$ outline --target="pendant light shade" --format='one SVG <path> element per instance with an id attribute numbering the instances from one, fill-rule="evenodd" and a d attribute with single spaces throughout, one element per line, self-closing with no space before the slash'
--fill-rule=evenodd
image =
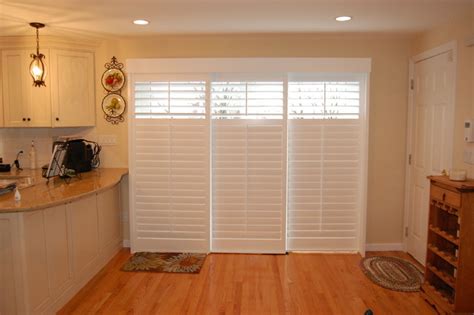
<path id="1" fill-rule="evenodd" d="M 33 22 L 29 24 L 36 29 L 36 41 L 37 45 L 36 50 L 36 54 L 31 54 L 32 60 L 29 67 L 30 74 L 33 79 L 33 85 L 36 87 L 46 86 L 44 80 L 46 75 L 44 62 L 45 56 L 39 52 L 39 28 L 43 28 L 45 25 L 37 22 Z"/>

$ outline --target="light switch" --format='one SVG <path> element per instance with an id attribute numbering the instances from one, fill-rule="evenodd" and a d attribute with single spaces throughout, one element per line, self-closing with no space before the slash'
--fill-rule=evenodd
<path id="1" fill-rule="evenodd" d="M 463 151 L 464 158 L 464 162 L 468 164 L 474 165 L 474 148 L 464 148 L 464 153 Z"/>

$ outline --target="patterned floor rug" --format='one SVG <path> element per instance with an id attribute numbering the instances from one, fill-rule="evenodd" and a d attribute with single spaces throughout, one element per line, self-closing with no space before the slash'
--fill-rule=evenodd
<path id="1" fill-rule="evenodd" d="M 122 266 L 121 270 L 131 272 L 141 271 L 150 272 L 185 273 L 199 273 L 205 261 L 207 254 L 193 253 L 164 253 L 142 252 L 137 252 L 130 257 L 126 263 Z"/>
<path id="2" fill-rule="evenodd" d="M 412 263 L 406 260 L 396 257 L 374 256 L 372 257 L 367 257 L 362 260 L 360 266 L 367 277 L 375 283 L 385 288 L 397 291 L 408 292 L 416 292 L 420 290 L 420 287 L 423 281 L 423 273 Z"/>

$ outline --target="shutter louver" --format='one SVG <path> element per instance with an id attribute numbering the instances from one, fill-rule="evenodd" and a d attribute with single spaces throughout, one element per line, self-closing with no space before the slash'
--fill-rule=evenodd
<path id="1" fill-rule="evenodd" d="M 212 240 L 212 250 L 219 252 L 255 252 L 280 253 L 285 251 L 285 205 L 286 143 L 283 119 L 268 119 L 268 117 L 283 117 L 283 82 L 261 83 L 257 82 L 247 83 L 239 83 L 239 92 L 236 92 L 236 83 L 219 83 L 212 83 L 212 141 L 213 145 L 212 160 L 213 213 Z M 224 100 L 224 106 L 216 100 Z"/>
<path id="2" fill-rule="evenodd" d="M 187 100 L 183 102 L 182 90 L 176 94 L 177 100 L 170 97 L 171 113 L 154 114 L 138 112 L 142 109 L 137 105 L 136 116 L 132 130 L 135 143 L 135 147 L 130 162 L 134 164 L 133 194 L 135 234 L 134 247 L 136 251 L 146 251 L 171 252 L 175 251 L 204 252 L 209 250 L 209 122 L 200 118 L 205 112 L 194 113 L 194 107 L 189 107 L 188 94 L 193 92 L 185 92 Z M 178 114 L 183 114 L 187 119 L 172 119 L 166 118 Z M 174 86 L 182 89 L 187 83 L 172 82 Z M 143 83 L 137 83 L 138 89 L 143 88 Z M 195 86 L 185 88 L 194 90 Z M 197 94 L 204 93 L 200 90 Z"/>
<path id="3" fill-rule="evenodd" d="M 212 82 L 211 89 L 212 115 L 213 119 L 283 119 L 283 86 L 282 82 Z"/>
<path id="4" fill-rule="evenodd" d="M 359 119 L 359 102 L 360 86 L 359 82 L 290 82 L 288 85 L 288 115 L 289 119 Z"/>
<path id="5" fill-rule="evenodd" d="M 205 119 L 205 82 L 199 81 L 191 81 L 189 82 L 135 82 L 135 117 L 144 119 L 159 118 L 186 118 Z"/>
<path id="6" fill-rule="evenodd" d="M 288 121 L 289 164 L 288 241 L 288 250 L 357 250 L 360 190 L 360 167 L 361 124 L 359 119 L 359 86 L 352 82 L 346 84 L 342 82 L 330 83 L 291 82 L 289 93 L 289 115 L 292 119 Z M 328 111 L 323 111 L 328 98 L 323 95 L 330 95 L 330 102 L 336 99 L 339 105 Z M 351 92 L 344 91 L 339 94 L 330 94 L 328 89 L 340 88 L 350 86 Z M 305 102 L 316 105 L 301 106 Z M 338 106 L 342 104 L 350 104 L 347 106 Z"/>

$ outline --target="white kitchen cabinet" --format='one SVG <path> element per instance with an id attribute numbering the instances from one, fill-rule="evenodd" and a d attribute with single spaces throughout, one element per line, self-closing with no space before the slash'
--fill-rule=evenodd
<path id="1" fill-rule="evenodd" d="M 91 264 L 97 264 L 97 261 L 99 253 L 98 220 L 96 195 L 90 197 L 81 199 L 75 202 L 66 205 L 68 215 L 71 227 L 72 245 L 72 259 L 73 273 L 76 278 L 80 278 L 83 274 L 87 272 Z"/>
<path id="2" fill-rule="evenodd" d="M 66 303 L 115 255 L 122 246 L 119 185 L 110 189 L 64 204 L 40 210 L 24 212 L 0 214 L 0 314 L 54 314 Z"/>
<path id="3" fill-rule="evenodd" d="M 13 237 L 14 235 L 13 231 L 17 229 L 18 225 L 18 217 L 14 214 L 6 214 L 0 217 L 0 314 L 14 314 L 21 313 L 21 311 L 17 309 L 17 298 L 18 286 L 15 282 L 15 263 L 14 254 L 15 250 Z"/>
<path id="4" fill-rule="evenodd" d="M 43 48 L 39 51 L 45 55 L 46 86 L 34 87 L 29 73 L 30 55 L 35 49 L 7 50 L 2 50 L 2 78 L 4 123 L 4 127 L 72 127 L 95 126 L 95 90 L 94 67 L 94 54 L 90 52 L 81 52 L 69 50 L 47 49 Z"/>
<path id="5" fill-rule="evenodd" d="M 112 189 L 102 192 L 97 195 L 97 208 L 101 210 L 98 212 L 99 228 L 99 244 L 101 252 L 113 252 L 115 245 L 122 240 L 120 218 L 121 214 L 120 207 L 120 195 L 119 186 L 117 186 Z"/>
<path id="6" fill-rule="evenodd" d="M 57 296 L 69 286 L 71 285 L 72 277 L 71 256 L 72 240 L 68 226 L 68 218 L 65 205 L 53 207 L 43 210 L 45 226 L 45 236 L 47 247 L 48 273 L 49 287 L 52 296 Z"/>
<path id="7" fill-rule="evenodd" d="M 95 126 L 95 114 L 94 71 L 94 61 L 93 54 L 88 52 L 78 52 L 63 50 L 51 50 L 52 93 L 52 127 Z"/>
<path id="8" fill-rule="evenodd" d="M 34 87 L 32 79 L 29 73 L 29 65 L 31 61 L 30 55 L 33 50 L 10 50 L 6 51 L 2 51 L 2 83 L 3 91 L 4 127 L 51 127 L 51 96 L 49 70 L 49 62 L 45 63 L 46 74 L 45 82 L 47 87 Z M 41 50 L 48 60 L 49 58 L 49 50 Z"/>
<path id="9" fill-rule="evenodd" d="M 41 307 L 49 301 L 50 295 L 48 281 L 48 269 L 47 252 L 43 211 L 26 212 L 23 216 L 24 238 L 23 236 L 24 246 L 24 258 L 23 256 L 25 277 L 24 279 L 26 290 L 25 294 L 27 298 L 27 310 L 32 313 L 36 313 Z"/>

